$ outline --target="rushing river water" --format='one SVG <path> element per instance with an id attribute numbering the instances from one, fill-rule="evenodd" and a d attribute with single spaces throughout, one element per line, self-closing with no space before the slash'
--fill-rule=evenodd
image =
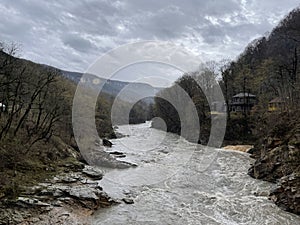
<path id="1" fill-rule="evenodd" d="M 134 204 L 128 204 L 124 203 L 100 210 L 94 215 L 93 224 L 105 224 L 109 225 L 118 224 L 126 225 L 131 224 L 183 224 L 224 224 L 233 225 L 238 224 L 269 225 L 300 224 L 300 217 L 281 210 L 266 197 L 266 193 L 272 188 L 273 184 L 253 179 L 247 175 L 247 171 L 253 161 L 246 153 L 217 149 L 206 149 L 202 146 L 190 143 L 176 135 L 149 128 L 151 123 L 139 124 L 141 125 L 120 126 L 118 131 L 129 136 L 114 140 L 111 151 L 118 151 L 123 152 L 127 155 L 122 160 L 138 164 L 136 168 L 119 170 L 113 169 L 107 170 L 104 179 L 99 183 L 108 194 L 116 198 L 130 198 L 134 200 Z"/>

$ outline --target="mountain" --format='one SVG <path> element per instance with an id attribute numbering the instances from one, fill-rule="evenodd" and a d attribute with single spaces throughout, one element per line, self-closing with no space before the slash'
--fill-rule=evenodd
<path id="1" fill-rule="evenodd" d="M 125 88 L 126 91 L 122 92 L 119 97 L 123 100 L 129 102 L 134 102 L 135 96 L 152 96 L 159 92 L 163 88 L 154 87 L 148 84 L 142 83 L 135 83 L 137 82 L 132 83 L 128 82 L 113 80 L 107 80 L 91 74 L 87 74 L 84 81 L 89 87 L 93 89 L 97 89 L 101 88 L 101 92 L 105 93 L 114 97 L 116 96 Z M 77 84 L 79 83 L 83 75 L 83 73 L 61 70 L 63 76 L 68 79 L 73 81 Z M 143 101 L 151 104 L 153 102 L 151 98 L 148 98 Z M 104 86 L 101 85 L 105 82 Z M 128 88 L 125 87 L 128 86 Z"/>

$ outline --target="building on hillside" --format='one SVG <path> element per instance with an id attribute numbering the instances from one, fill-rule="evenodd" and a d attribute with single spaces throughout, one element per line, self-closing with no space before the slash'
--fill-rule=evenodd
<path id="1" fill-rule="evenodd" d="M 235 112 L 249 112 L 256 103 L 257 103 L 256 96 L 250 93 L 240 93 L 232 97 L 232 99 L 230 103 L 230 111 Z"/>
<path id="2" fill-rule="evenodd" d="M 282 98 L 278 97 L 276 98 L 275 98 L 268 103 L 268 110 L 269 112 L 280 111 L 284 111 L 286 108 L 286 103 Z"/>

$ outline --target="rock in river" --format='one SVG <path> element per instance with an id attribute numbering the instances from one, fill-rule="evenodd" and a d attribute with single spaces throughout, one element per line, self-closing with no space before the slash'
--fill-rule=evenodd
<path id="1" fill-rule="evenodd" d="M 104 139 L 103 138 L 102 142 L 104 146 L 108 147 L 112 147 L 112 142 L 108 141 L 110 140 Z"/>
<path id="2" fill-rule="evenodd" d="M 127 204 L 133 204 L 134 203 L 133 199 L 127 198 L 123 198 L 122 201 Z"/>

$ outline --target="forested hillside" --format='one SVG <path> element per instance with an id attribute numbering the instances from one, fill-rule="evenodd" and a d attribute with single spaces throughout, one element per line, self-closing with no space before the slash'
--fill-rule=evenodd
<path id="1" fill-rule="evenodd" d="M 249 44 L 243 53 L 239 56 L 237 60 L 228 64 L 228 68 L 223 73 L 223 81 L 227 78 L 227 88 L 228 96 L 232 96 L 233 94 L 244 90 L 248 90 L 252 93 L 257 94 L 259 99 L 259 110 L 265 111 L 267 104 L 272 98 L 279 97 L 283 99 L 287 102 L 289 108 L 292 108 L 299 103 L 299 80 L 300 28 L 300 9 L 295 9 L 284 19 L 280 23 L 277 27 L 273 29 L 269 36 L 263 37 L 256 40 Z"/>
<path id="2" fill-rule="evenodd" d="M 60 70 L 31 62 L 26 60 L 15 57 L 19 51 L 16 45 L 9 45 L 2 43 L 0 54 L 0 99 L 1 105 L 0 118 L 0 139 L 1 143 L 0 150 L 1 154 L 0 163 L 0 196 L 15 198 L 22 190 L 21 186 L 31 185 L 46 178 L 55 174 L 62 169 L 62 165 L 68 161 L 76 163 L 76 161 L 82 159 L 73 136 L 71 114 L 72 116 L 72 102 L 76 87 L 75 83 L 63 77 Z M 113 137 L 114 133 L 110 122 L 109 111 L 109 96 L 104 95 L 99 96 L 98 105 L 101 110 L 97 110 L 96 117 L 98 132 L 101 137 Z"/>

